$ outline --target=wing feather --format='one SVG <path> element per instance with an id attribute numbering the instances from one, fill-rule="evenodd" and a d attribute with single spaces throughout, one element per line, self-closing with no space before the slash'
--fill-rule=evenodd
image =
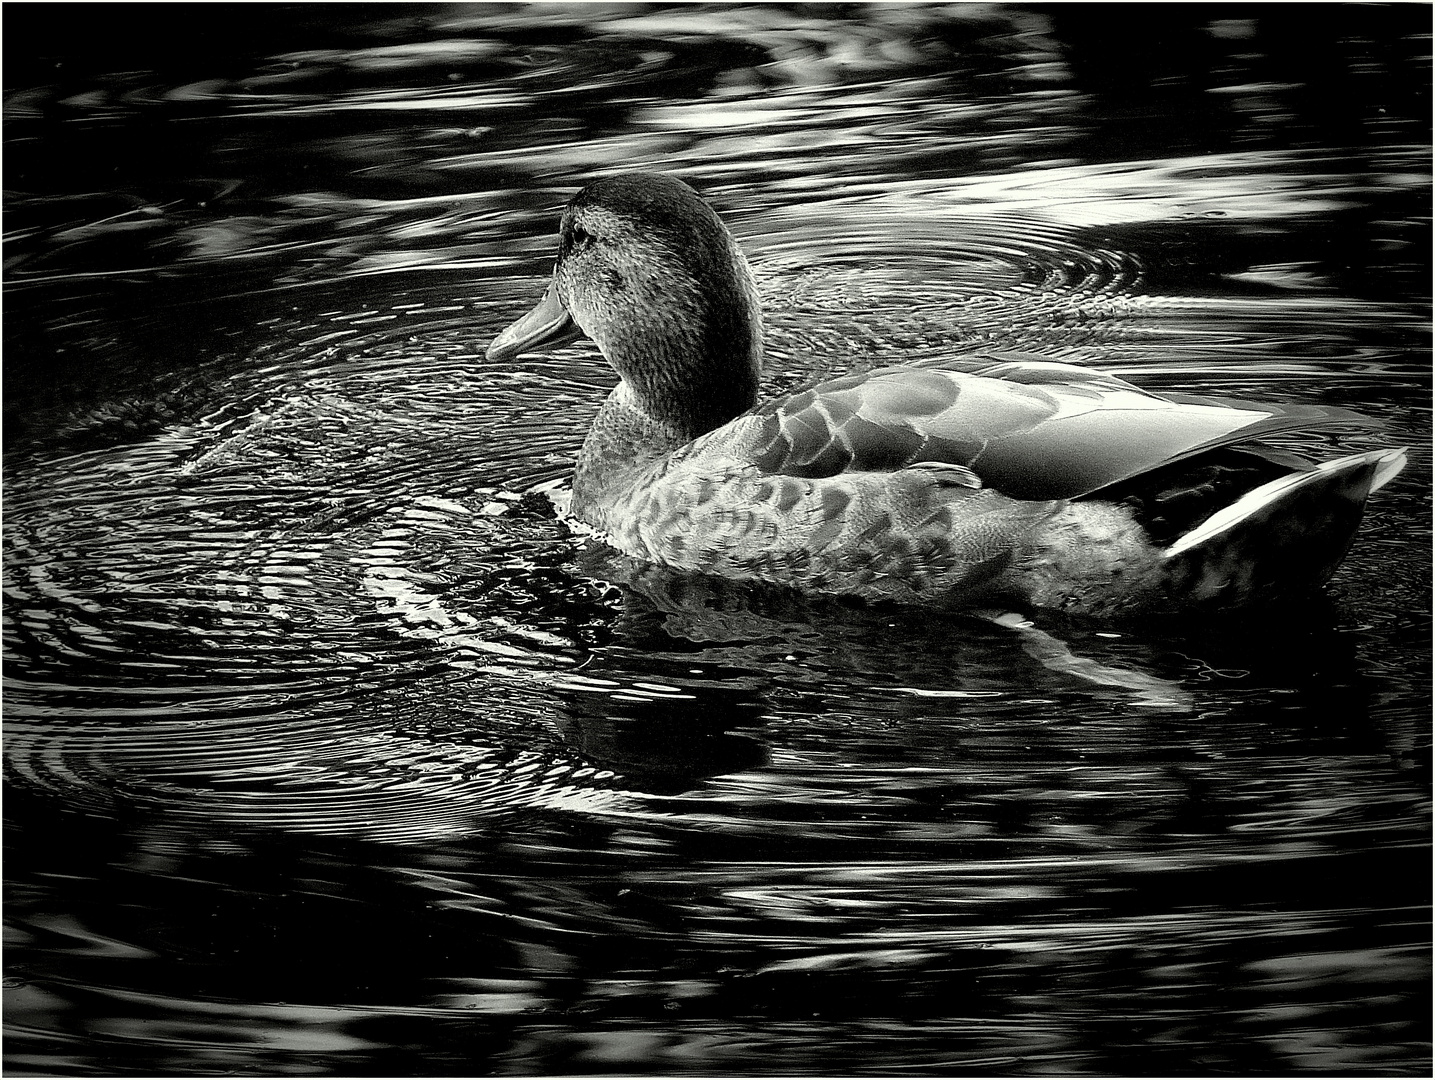
<path id="1" fill-rule="evenodd" d="M 768 473 L 807 478 L 833 476 L 848 471 L 889 471 L 921 463 L 942 463 L 969 467 L 988 486 L 1021 499 L 1075 498 L 1205 451 L 1282 432 L 1349 423 L 1359 418 L 1344 410 L 1313 406 L 1269 406 L 1190 396 L 1159 396 L 1105 373 L 1057 363 L 1008 359 L 967 370 L 890 368 L 824 382 L 790 397 L 770 402 L 699 441 L 746 460 Z"/>

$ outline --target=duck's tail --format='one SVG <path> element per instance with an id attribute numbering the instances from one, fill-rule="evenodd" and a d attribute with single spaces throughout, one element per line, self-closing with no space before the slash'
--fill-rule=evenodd
<path id="1" fill-rule="evenodd" d="M 1372 451 L 1324 463 L 1310 470 L 1288 474 L 1257 487 L 1176 540 L 1164 553 L 1167 592 L 1201 606 L 1226 607 L 1274 599 L 1318 587 L 1330 577 L 1350 547 L 1368 495 L 1390 481 L 1406 464 L 1405 450 Z"/>

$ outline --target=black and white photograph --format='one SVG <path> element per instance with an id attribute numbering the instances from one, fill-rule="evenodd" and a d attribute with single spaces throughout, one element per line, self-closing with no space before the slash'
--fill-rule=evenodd
<path id="1" fill-rule="evenodd" d="M 5 2 L 3 46 L 3 1070 L 14 1077 L 918 1077 L 1430 1076 L 1432 1068 L 1432 13 L 1430 3 L 101 3 Z"/>

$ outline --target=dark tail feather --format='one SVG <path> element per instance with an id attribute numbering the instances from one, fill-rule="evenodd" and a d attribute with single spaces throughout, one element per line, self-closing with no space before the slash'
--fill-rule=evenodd
<path id="1" fill-rule="evenodd" d="M 1315 589 L 1330 577 L 1350 547 L 1369 494 L 1391 480 L 1407 463 L 1404 449 L 1366 452 L 1322 464 L 1309 471 L 1288 474 L 1254 489 L 1177 540 L 1165 553 L 1168 587 L 1172 595 L 1184 596 L 1200 606 L 1225 607 L 1275 599 Z"/>

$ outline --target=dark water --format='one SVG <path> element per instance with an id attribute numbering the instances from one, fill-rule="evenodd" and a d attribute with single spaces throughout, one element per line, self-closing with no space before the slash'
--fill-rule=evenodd
<path id="1" fill-rule="evenodd" d="M 5 1014 L 10 1074 L 1059 1073 L 1429 1074 L 1430 1060 L 1430 10 L 1422 6 L 932 8 L 548 6 L 5 6 Z M 1316 454 L 1409 444 L 1413 464 L 1374 501 L 1354 553 L 1320 599 L 1217 624 L 1041 625 L 1024 635 L 971 619 L 803 602 L 615 567 L 568 535 L 548 506 L 613 375 L 587 344 L 500 366 L 482 348 L 541 293 L 561 203 L 587 178 L 635 166 L 668 170 L 703 188 L 747 247 L 769 317 L 768 389 L 849 370 L 1000 346 L 1103 367 L 1153 387 L 1358 407 L 1385 425 L 1298 440 Z"/>

